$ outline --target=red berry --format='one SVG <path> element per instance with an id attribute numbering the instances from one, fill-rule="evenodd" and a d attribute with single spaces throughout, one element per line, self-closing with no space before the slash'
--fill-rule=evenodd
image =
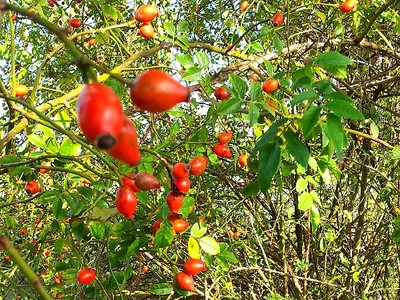
<path id="1" fill-rule="evenodd" d="M 92 83 L 87 85 L 79 94 L 77 105 L 77 111 L 78 123 L 87 139 L 92 142 L 101 149 L 111 149 L 117 141 L 117 138 L 121 132 L 124 125 L 124 113 L 120 102 L 117 96 L 112 89 L 107 86 L 100 83 Z"/>
<path id="2" fill-rule="evenodd" d="M 82 284 L 88 284 L 92 283 L 95 279 L 96 275 L 96 271 L 94 269 L 90 268 L 85 268 L 81 270 L 80 270 L 77 275 L 77 280 Z"/>
<path id="3" fill-rule="evenodd" d="M 280 13 L 276 13 L 273 18 L 273 24 L 275 25 L 279 25 L 283 22 L 284 18 L 282 14 Z"/>
<path id="4" fill-rule="evenodd" d="M 193 175 L 200 175 L 205 171 L 208 161 L 208 159 L 204 157 L 195 157 L 189 162 L 190 168 L 190 173 Z"/>
<path id="5" fill-rule="evenodd" d="M 268 79 L 263 85 L 263 91 L 267 93 L 271 93 L 275 91 L 279 88 L 280 85 L 279 80 L 273 79 Z"/>
<path id="6" fill-rule="evenodd" d="M 184 263 L 183 268 L 184 272 L 189 275 L 196 275 L 206 270 L 205 262 L 199 259 L 189 259 Z"/>
<path id="7" fill-rule="evenodd" d="M 178 179 L 174 179 L 174 184 L 177 190 L 181 193 L 185 194 L 189 191 L 190 187 L 190 180 L 186 177 L 187 178 Z"/>
<path id="8" fill-rule="evenodd" d="M 220 144 L 224 144 L 228 143 L 231 139 L 233 135 L 232 133 L 231 133 L 226 132 L 222 133 L 218 136 L 218 140 Z"/>
<path id="9" fill-rule="evenodd" d="M 167 219 L 172 222 L 178 219 L 180 219 L 180 215 L 178 213 L 174 212 L 169 212 L 167 216 Z"/>
<path id="10" fill-rule="evenodd" d="M 190 93 L 189 89 L 171 76 L 164 72 L 157 70 L 150 70 L 142 73 L 138 76 L 131 86 L 130 95 L 132 102 L 140 109 L 155 113 L 158 112 L 163 112 L 171 108 L 181 102 L 187 102 L 190 97 Z"/>
<path id="11" fill-rule="evenodd" d="M 134 192 L 137 192 L 141 190 L 137 187 L 133 178 L 135 177 L 135 174 L 131 173 L 130 174 L 124 175 L 122 178 L 123 185 L 130 187 Z"/>
<path id="12" fill-rule="evenodd" d="M 157 220 L 153 223 L 152 227 L 153 233 L 155 233 L 159 230 L 161 226 L 162 220 Z"/>
<path id="13" fill-rule="evenodd" d="M 187 221 L 182 219 L 177 219 L 172 221 L 171 220 L 173 228 L 177 233 L 185 231 L 189 226 L 191 224 Z"/>
<path id="14" fill-rule="evenodd" d="M 246 166 L 247 166 L 247 162 L 248 156 L 244 154 L 241 154 L 239 157 L 238 161 L 239 165 L 243 167 Z"/>
<path id="15" fill-rule="evenodd" d="M 38 183 L 39 182 L 34 181 L 30 181 L 26 183 L 25 188 L 26 192 L 31 195 L 35 194 L 39 192 L 40 192 L 40 187 Z"/>
<path id="16" fill-rule="evenodd" d="M 182 207 L 183 203 L 183 195 L 178 192 L 174 191 L 172 191 L 168 193 L 167 198 L 166 197 L 167 204 L 171 212 L 178 212 L 181 207 Z"/>
<path id="17" fill-rule="evenodd" d="M 117 136 L 115 146 L 108 150 L 108 154 L 115 158 L 132 166 L 135 166 L 139 164 L 141 160 L 141 153 L 140 153 L 137 141 L 137 133 L 135 125 L 124 115 L 124 122 L 121 133 Z"/>
<path id="18" fill-rule="evenodd" d="M 71 27 L 75 28 L 79 28 L 81 26 L 82 22 L 81 20 L 76 18 L 73 18 L 69 20 L 69 23 Z"/>
<path id="19" fill-rule="evenodd" d="M 150 39 L 155 37 L 156 33 L 153 27 L 150 23 L 142 23 L 139 28 L 139 34 L 143 37 L 147 39 Z"/>
<path id="20" fill-rule="evenodd" d="M 137 208 L 137 198 L 134 192 L 130 187 L 126 186 L 122 186 L 117 192 L 115 200 L 116 202 L 116 206 L 118 211 L 122 214 L 128 219 L 132 219 Z"/>
<path id="21" fill-rule="evenodd" d="M 215 88 L 214 93 L 215 97 L 219 100 L 224 100 L 228 98 L 229 98 L 230 94 L 230 92 L 226 89 L 224 87 L 220 87 L 216 89 Z"/>
<path id="22" fill-rule="evenodd" d="M 154 18 L 158 16 L 159 12 L 159 10 L 154 6 L 147 4 L 148 5 L 143 5 L 138 8 L 135 15 L 135 19 L 140 22 L 149 22 L 153 20 Z"/>
<path id="23" fill-rule="evenodd" d="M 232 155 L 230 150 L 228 146 L 224 144 L 217 144 L 213 147 L 213 151 L 217 156 L 226 158 L 230 158 Z"/>
<path id="24" fill-rule="evenodd" d="M 136 174 L 136 176 L 134 178 L 135 183 L 138 188 L 143 191 L 146 191 L 154 189 L 159 189 L 161 185 L 159 180 L 152 175 L 151 174 L 144 172 L 143 172 Z"/>
<path id="25" fill-rule="evenodd" d="M 184 290 L 191 291 L 193 291 L 195 287 L 194 286 L 194 281 L 192 276 L 187 274 L 183 272 L 182 272 L 178 274 L 176 278 L 176 283 L 177 281 L 178 286 Z"/>
<path id="26" fill-rule="evenodd" d="M 190 172 L 190 165 L 182 162 L 177 162 L 173 167 L 172 176 L 176 179 L 181 179 L 186 177 L 189 176 Z"/>

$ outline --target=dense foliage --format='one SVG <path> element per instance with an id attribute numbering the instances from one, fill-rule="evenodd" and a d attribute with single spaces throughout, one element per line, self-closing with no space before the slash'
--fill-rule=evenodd
<path id="1" fill-rule="evenodd" d="M 25 1 L 0 2 L 3 17 L 0 26 L 0 97 L 2 102 L 0 148 L 0 243 L 5 251 L 0 252 L 0 297 L 7 299 L 32 299 L 48 297 L 70 299 L 168 299 L 182 297 L 205 299 L 392 299 L 400 298 L 399 263 L 400 224 L 399 169 L 400 149 L 399 62 L 400 4 L 398 0 L 361 1 L 349 12 L 340 11 L 340 1 L 250 1 L 242 4 L 238 1 L 153 1 L 160 14 L 150 22 L 157 35 L 139 33 L 140 23 L 133 18 L 142 2 L 85 0 Z M 132 167 L 93 146 L 78 127 L 76 105 L 79 93 L 94 78 L 112 88 L 122 103 L 125 114 L 136 126 L 142 159 L 138 166 Z M 130 100 L 130 85 L 138 75 L 149 69 L 163 70 L 191 89 L 189 103 L 180 103 L 166 112 L 153 114 L 138 109 Z M 117 211 L 115 198 L 125 174 L 148 172 L 160 181 L 160 189 L 136 192 L 137 210 L 129 220 Z M 165 200 L 174 187 L 173 166 L 179 162 L 189 163 L 194 157 L 206 157 L 208 162 L 205 172 L 189 176 L 191 189 L 184 196 L 178 217 L 168 214 L 173 204 Z M 194 277 L 194 292 L 182 290 L 182 279 L 191 290 L 191 275 L 182 272 L 189 258 L 204 260 L 207 269 Z M 214 146 L 220 143 L 228 148 L 232 156 L 217 157 Z M 217 100 L 214 89 L 223 87 L 229 92 Z M 233 133 L 228 142 L 217 141 L 221 133 Z M 278 80 L 273 86 L 264 83 L 270 79 Z M 17 85 L 28 86 L 28 95 L 24 89 L 17 89 Z M 152 224 L 159 219 L 157 232 Z"/>

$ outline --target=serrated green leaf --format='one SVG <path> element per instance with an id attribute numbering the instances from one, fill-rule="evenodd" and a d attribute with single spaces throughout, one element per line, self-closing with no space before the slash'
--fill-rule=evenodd
<path id="1" fill-rule="evenodd" d="M 363 120 L 364 118 L 363 114 L 357 110 L 357 108 L 349 102 L 347 101 L 336 100 L 332 100 L 324 105 L 325 108 L 327 108 L 333 112 L 336 116 L 341 117 L 345 117 L 351 119 L 358 119 Z"/>
<path id="2" fill-rule="evenodd" d="M 296 183 L 296 191 L 299 193 L 303 191 L 307 188 L 308 184 L 308 181 L 305 179 L 301 177 L 299 178 L 298 179 Z"/>
<path id="3" fill-rule="evenodd" d="M 231 83 L 232 87 L 232 91 L 235 96 L 239 99 L 243 99 L 248 89 L 247 83 L 241 78 L 235 74 L 230 74 L 229 77 L 229 82 Z"/>
<path id="4" fill-rule="evenodd" d="M 318 228 L 321 221 L 319 211 L 317 207 L 313 204 L 312 205 L 310 210 L 311 212 L 311 221 L 312 233 L 315 233 Z"/>
<path id="5" fill-rule="evenodd" d="M 207 231 L 207 228 L 205 224 L 197 222 L 191 228 L 191 236 L 196 237 L 194 238 L 199 238 L 203 236 Z"/>
<path id="6" fill-rule="evenodd" d="M 211 255 L 215 255 L 219 253 L 220 253 L 220 246 L 219 244 L 213 237 L 209 236 L 203 236 L 199 241 L 200 246 L 203 251 Z"/>
<path id="7" fill-rule="evenodd" d="M 80 144 L 76 143 L 73 143 L 70 139 L 66 138 L 62 143 L 60 147 L 60 153 L 61 155 L 70 156 L 77 156 L 79 151 L 81 148 Z"/>
<path id="8" fill-rule="evenodd" d="M 308 137 L 309 135 L 312 131 L 315 126 L 318 122 L 320 118 L 320 113 L 322 108 L 318 106 L 311 106 L 304 114 L 301 122 L 302 130 L 304 137 Z"/>
<path id="9" fill-rule="evenodd" d="M 40 136 L 36 134 L 31 134 L 28 136 L 28 140 L 31 144 L 36 146 L 41 149 L 45 150 L 47 147 L 45 140 Z"/>
<path id="10" fill-rule="evenodd" d="M 174 36 L 175 32 L 175 27 L 173 22 L 171 21 L 167 22 L 164 22 L 163 26 L 167 34 L 171 36 Z"/>
<path id="11" fill-rule="evenodd" d="M 259 109 L 254 102 L 250 102 L 248 112 L 249 110 L 249 116 L 250 126 L 253 126 L 257 121 L 259 117 Z"/>
<path id="12" fill-rule="evenodd" d="M 325 95 L 324 97 L 325 99 L 334 100 L 346 101 L 347 102 L 353 103 L 353 100 L 346 94 L 342 92 L 338 92 L 334 91 L 336 92 L 331 92 Z"/>
<path id="13" fill-rule="evenodd" d="M 179 213 L 185 218 L 188 217 L 188 216 L 193 210 L 195 202 L 195 200 L 194 198 L 189 196 L 185 196 L 184 199 L 182 207 L 179 209 Z"/>
<path id="14" fill-rule="evenodd" d="M 203 69 L 207 69 L 210 63 L 210 60 L 208 54 L 204 52 L 197 52 L 195 53 L 197 60 L 197 62 L 200 68 Z"/>
<path id="15" fill-rule="evenodd" d="M 291 101 L 291 105 L 293 106 L 302 102 L 306 100 L 313 100 L 319 97 L 318 96 L 314 91 L 315 90 L 310 89 L 309 90 L 302 92 L 294 96 L 293 100 Z"/>
<path id="16" fill-rule="evenodd" d="M 101 7 L 105 16 L 109 16 L 111 18 L 115 21 L 119 20 L 118 19 L 118 14 L 114 7 L 107 5 L 102 5 Z"/>
<path id="17" fill-rule="evenodd" d="M 173 229 L 171 224 L 167 221 L 163 221 L 160 228 L 156 233 L 156 234 L 154 238 L 154 246 L 157 250 L 157 248 L 162 248 L 170 245 L 172 242 L 174 235 Z"/>
<path id="18" fill-rule="evenodd" d="M 347 57 L 339 53 L 339 52 L 334 51 L 332 52 L 324 53 L 317 56 L 317 57 L 314 62 L 315 65 L 321 67 L 331 74 L 336 76 L 340 78 L 346 78 L 347 74 L 347 66 L 348 66 L 352 63 L 351 60 Z"/>
<path id="19" fill-rule="evenodd" d="M 277 51 L 277 52 L 281 52 L 284 46 L 284 44 L 279 38 L 277 34 L 274 34 L 273 37 L 273 45 L 275 49 L 276 47 Z"/>
<path id="20" fill-rule="evenodd" d="M 283 134 L 286 140 L 286 146 L 290 155 L 292 155 L 299 164 L 305 168 L 307 167 L 310 154 L 306 146 L 299 140 L 298 139 L 295 133 L 291 131 L 287 131 L 283 133 Z"/>
<path id="21" fill-rule="evenodd" d="M 187 49 L 189 46 L 189 42 L 187 36 L 182 34 L 178 34 L 176 37 L 181 43 L 180 47 L 181 46 L 183 50 L 187 50 Z"/>
<path id="22" fill-rule="evenodd" d="M 149 292 L 153 293 L 153 294 L 161 296 L 162 295 L 167 295 L 172 294 L 173 290 L 173 288 L 170 284 L 166 283 L 160 283 L 158 284 L 154 284 L 152 285 L 148 288 Z"/>
<path id="23" fill-rule="evenodd" d="M 311 208 L 311 207 L 313 203 L 313 198 L 308 192 L 304 192 L 299 196 L 298 201 L 298 208 L 301 210 L 305 211 Z"/>
<path id="24" fill-rule="evenodd" d="M 251 156 L 252 158 L 259 150 L 259 149 L 271 141 L 276 135 L 280 130 L 280 126 L 282 126 L 286 123 L 287 119 L 284 118 L 279 120 L 272 124 L 268 130 L 264 133 L 256 144 L 252 151 Z"/>
<path id="25" fill-rule="evenodd" d="M 90 214 L 90 218 L 96 220 L 102 221 L 103 222 L 107 220 L 113 216 L 117 215 L 117 210 L 114 206 L 114 208 L 105 208 L 97 206 L 95 206 L 92 210 Z"/>
<path id="26" fill-rule="evenodd" d="M 326 135 L 332 143 L 335 149 L 337 154 L 340 159 L 343 157 L 343 148 L 344 134 L 344 130 L 343 125 L 339 117 L 338 117 L 331 113 L 327 114 L 327 118 L 326 122 L 323 127 L 323 130 Z"/>
<path id="27" fill-rule="evenodd" d="M 136 256 L 137 252 L 139 251 L 141 247 L 143 247 L 147 245 L 148 241 L 147 237 L 141 236 L 135 239 L 135 240 L 129 247 L 126 254 L 125 253 L 125 258 L 128 259 L 134 256 Z"/>
<path id="28" fill-rule="evenodd" d="M 200 259 L 200 247 L 197 241 L 194 237 L 190 236 L 188 242 L 188 253 L 189 257 L 196 259 Z"/>
<path id="29" fill-rule="evenodd" d="M 104 237 L 106 229 L 105 228 L 104 223 L 98 222 L 100 221 L 96 221 L 92 223 L 90 227 L 90 232 L 93 237 L 98 240 Z"/>
<path id="30" fill-rule="evenodd" d="M 281 161 L 281 153 L 280 144 L 276 143 L 271 143 L 267 144 L 260 149 L 259 154 L 258 178 L 259 187 L 262 192 L 266 192 L 269 188 L 273 177 L 277 172 Z"/>
<path id="31" fill-rule="evenodd" d="M 182 77 L 184 80 L 189 81 L 200 81 L 202 77 L 202 72 L 200 68 L 194 67 L 189 67 L 184 73 Z"/>
<path id="32" fill-rule="evenodd" d="M 400 228 L 395 228 L 392 234 L 392 238 L 396 243 L 400 243 Z"/>
<path id="33" fill-rule="evenodd" d="M 392 149 L 391 154 L 392 154 L 391 157 L 393 159 L 400 159 L 400 146 L 396 146 Z"/>
<path id="34" fill-rule="evenodd" d="M 262 88 L 260 83 L 256 81 L 255 81 L 251 83 L 250 88 L 250 98 L 252 101 L 256 101 L 260 99 L 261 99 L 262 93 Z"/>
<path id="35" fill-rule="evenodd" d="M 194 66 L 194 61 L 192 56 L 188 54 L 179 54 L 175 56 L 175 58 L 178 62 L 180 64 L 186 69 L 190 69 L 189 68 Z"/>
<path id="36" fill-rule="evenodd" d="M 222 101 L 218 106 L 216 111 L 218 115 L 228 115 L 236 112 L 240 110 L 242 106 L 242 102 L 240 99 L 236 98 L 232 98 L 232 99 Z"/>

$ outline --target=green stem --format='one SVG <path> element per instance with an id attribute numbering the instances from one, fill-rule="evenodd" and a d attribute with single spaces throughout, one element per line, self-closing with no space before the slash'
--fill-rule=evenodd
<path id="1" fill-rule="evenodd" d="M 25 261 L 23 258 L 9 240 L 4 236 L 0 236 L 0 245 L 8 254 L 21 271 L 31 283 L 36 291 L 40 295 L 41 299 L 48 300 L 52 300 L 52 298 L 47 292 L 43 286 L 41 280 Z"/>

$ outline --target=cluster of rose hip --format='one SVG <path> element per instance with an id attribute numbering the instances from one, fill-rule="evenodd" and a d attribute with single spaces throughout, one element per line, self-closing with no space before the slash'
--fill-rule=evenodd
<path id="1" fill-rule="evenodd" d="M 139 32 L 142 37 L 149 39 L 154 37 L 155 35 L 155 31 L 151 23 L 152 20 L 159 15 L 159 9 L 149 4 L 147 4 L 139 7 L 136 12 L 135 16 L 135 20 L 136 20 L 142 23 L 139 26 Z"/>

